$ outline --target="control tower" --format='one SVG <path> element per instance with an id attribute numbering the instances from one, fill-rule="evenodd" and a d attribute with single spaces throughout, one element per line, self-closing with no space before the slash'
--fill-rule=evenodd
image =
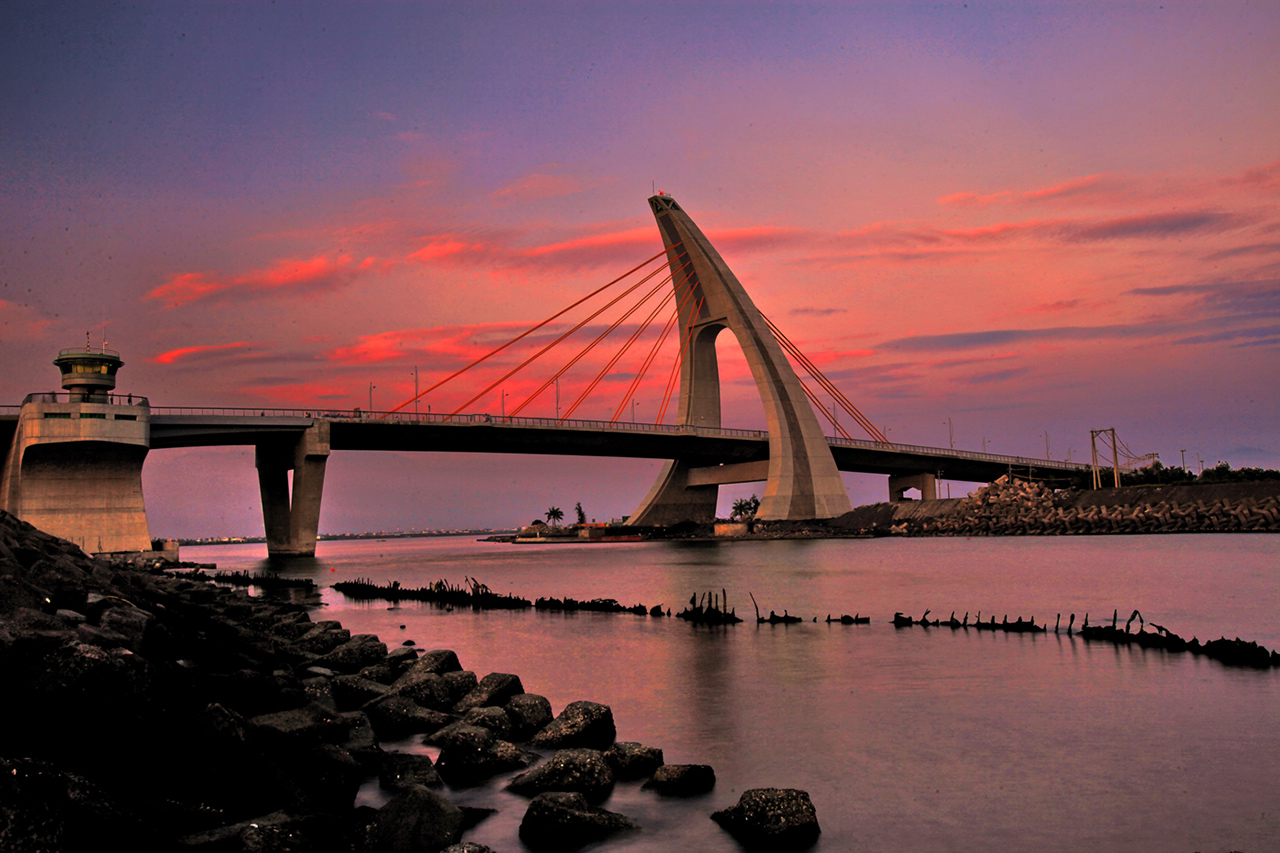
<path id="1" fill-rule="evenodd" d="M 118 352 L 103 347 L 96 349 L 87 346 L 83 348 L 62 349 L 53 363 L 60 369 L 62 376 L 62 387 L 69 393 L 71 402 L 108 403 L 116 384 L 116 374 L 123 363 Z"/>
<path id="2" fill-rule="evenodd" d="M 33 393 L 24 398 L 14 437 L 6 453 L 0 481 L 0 507 L 47 532 L 72 541 L 89 553 L 151 551 L 141 483 L 142 467 L 150 445 L 150 408 L 145 397 L 114 395 L 117 373 L 123 363 L 118 352 L 100 347 L 62 349 L 53 363 L 60 370 L 64 392 Z"/>

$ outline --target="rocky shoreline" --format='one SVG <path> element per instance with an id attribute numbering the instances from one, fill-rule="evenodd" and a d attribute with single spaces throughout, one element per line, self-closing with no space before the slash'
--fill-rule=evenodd
<path id="1" fill-rule="evenodd" d="M 526 691 L 518 676 L 496 672 L 477 678 L 448 650 L 389 649 L 375 635 L 352 635 L 335 621 L 313 621 L 303 605 L 265 601 L 201 580 L 167 575 L 157 568 L 110 564 L 0 512 L 0 673 L 6 699 L 0 706 L 0 848 L 9 851 L 82 851 L 121 847 L 134 851 L 441 851 L 480 853 L 490 848 L 461 841 L 465 831 L 491 814 L 451 803 L 446 794 L 519 771 L 507 788 L 531 799 L 510 849 L 571 850 L 618 833 L 644 832 L 633 819 L 600 808 L 618 782 L 637 780 L 662 797 L 695 796 L 713 789 L 716 775 L 707 765 L 666 765 L 660 749 L 618 740 L 611 709 L 593 701 L 572 702 L 554 716 L 546 698 Z M 819 832 L 814 806 L 803 791 L 764 788 L 745 791 L 736 806 L 708 815 L 749 848 L 795 851 L 813 844 Z M 419 735 L 440 749 L 438 757 L 383 750 L 381 742 Z M 381 809 L 355 805 L 360 786 L 373 776 L 390 796 Z"/>

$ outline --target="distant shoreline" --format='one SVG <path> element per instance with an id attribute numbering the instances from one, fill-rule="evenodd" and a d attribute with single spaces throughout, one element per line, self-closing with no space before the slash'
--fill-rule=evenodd
<path id="1" fill-rule="evenodd" d="M 316 541 L 367 540 L 377 540 L 489 535 L 508 535 L 516 533 L 516 528 L 479 528 L 466 530 L 432 531 L 399 533 L 319 534 Z M 178 538 L 174 540 L 181 546 L 193 546 L 266 543 L 265 535 L 254 537 L 229 537 L 192 539 L 188 538 Z"/>

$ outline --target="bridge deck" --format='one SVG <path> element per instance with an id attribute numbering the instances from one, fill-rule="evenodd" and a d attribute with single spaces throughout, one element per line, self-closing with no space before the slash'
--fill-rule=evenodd
<path id="1" fill-rule="evenodd" d="M 536 418 L 509 418 L 485 414 L 454 416 L 397 413 L 387 418 L 314 410 L 273 409 L 151 408 L 151 447 L 155 449 L 208 446 L 255 445 L 294 440 L 318 418 L 331 423 L 331 450 L 504 453 L 662 459 L 683 458 L 694 464 L 713 465 L 768 460 L 768 433 L 756 430 L 695 428 L 658 424 Z M 1089 470 L 1087 464 L 940 448 L 827 437 L 840 471 L 894 475 L 929 471 L 945 479 L 986 483 L 1010 471 L 1023 476 L 1043 476 Z M 0 443 L 8 446 L 17 423 L 17 406 L 0 411 Z"/>
<path id="2" fill-rule="evenodd" d="M 715 429 L 656 424 L 537 418 L 504 418 L 486 414 L 450 416 L 399 414 L 386 418 L 300 410 L 233 410 L 152 408 L 150 445 L 154 448 L 270 444 L 274 439 L 292 440 L 318 418 L 329 421 L 331 450 L 504 453 L 669 459 L 682 458 L 694 464 L 712 465 L 768 460 L 768 433 L 759 430 Z M 928 471 L 946 479 L 987 482 L 1011 471 L 1024 475 L 1068 474 L 1088 469 L 1087 464 L 832 437 L 827 438 L 840 471 L 893 475 Z"/>

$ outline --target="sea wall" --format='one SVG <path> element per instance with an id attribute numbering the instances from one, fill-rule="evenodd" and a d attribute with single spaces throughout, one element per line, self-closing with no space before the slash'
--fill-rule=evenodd
<path id="1" fill-rule="evenodd" d="M 872 505 L 859 508 L 837 521 L 840 529 L 913 536 L 1052 535 L 1139 534 L 1190 532 L 1280 532 L 1280 481 L 1204 485 L 1142 486 L 1117 489 L 1054 491 L 1038 483 L 1017 481 L 994 483 L 965 498 Z"/>

